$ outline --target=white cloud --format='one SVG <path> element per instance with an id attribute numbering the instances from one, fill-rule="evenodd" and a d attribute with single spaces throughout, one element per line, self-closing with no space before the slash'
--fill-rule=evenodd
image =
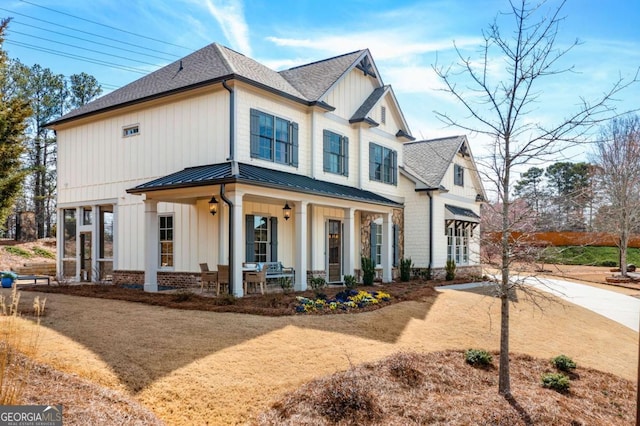
<path id="1" fill-rule="evenodd" d="M 411 56 L 451 49 L 453 45 L 451 40 L 446 39 L 428 42 L 415 41 L 416 36 L 409 32 L 403 30 L 391 31 L 378 31 L 351 33 L 346 33 L 339 31 L 331 31 L 337 35 L 326 35 L 318 34 L 311 37 L 302 39 L 298 38 L 267 37 L 267 40 L 281 47 L 290 47 L 316 50 L 325 54 L 335 55 L 366 48 L 370 48 L 376 61 L 394 60 L 407 61 Z M 464 38 L 456 42 L 460 46 L 479 43 L 477 38 Z"/>
<path id="2" fill-rule="evenodd" d="M 202 4 L 205 6 L 221 27 L 222 31 L 226 38 L 231 44 L 233 48 L 246 55 L 251 56 L 251 48 L 249 40 L 249 30 L 245 19 L 243 4 L 241 0 L 220 0 L 215 2 L 212 0 L 203 0 Z"/>

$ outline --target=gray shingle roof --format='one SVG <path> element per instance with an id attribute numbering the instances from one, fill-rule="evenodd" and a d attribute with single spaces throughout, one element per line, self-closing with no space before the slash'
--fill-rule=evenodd
<path id="1" fill-rule="evenodd" d="M 364 55 L 369 51 L 365 49 L 304 65 L 281 71 L 280 73 L 289 83 L 295 87 L 308 99 L 314 101 L 320 100 L 331 87 L 349 70 L 359 62 Z"/>
<path id="2" fill-rule="evenodd" d="M 141 78 L 75 110 L 48 124 L 54 124 L 94 113 L 143 101 L 148 100 L 219 81 L 235 76 L 251 81 L 304 101 L 309 100 L 287 81 L 282 75 L 250 58 L 216 43 L 213 43 L 187 56 Z"/>
<path id="3" fill-rule="evenodd" d="M 451 214 L 450 219 L 468 221 L 479 222 L 480 216 L 478 215 L 470 209 L 451 205 L 445 203 L 445 207 Z"/>
<path id="4" fill-rule="evenodd" d="M 351 123 L 359 122 L 364 121 L 369 121 L 373 125 L 377 126 L 379 124 L 373 120 L 367 117 L 368 115 L 376 104 L 386 93 L 389 89 L 390 86 L 382 86 L 375 89 L 370 95 L 363 103 L 353 115 L 349 121 Z"/>
<path id="5" fill-rule="evenodd" d="M 400 207 L 402 205 L 372 192 L 311 178 L 306 176 L 275 170 L 242 163 L 238 163 L 239 174 L 233 177 L 231 163 L 224 163 L 187 168 L 148 182 L 127 190 L 127 192 L 137 194 L 167 189 L 195 187 L 199 186 L 216 185 L 224 183 L 244 183 L 329 197 Z"/>
<path id="6" fill-rule="evenodd" d="M 443 178 L 452 160 L 462 144 L 466 141 L 466 136 L 454 136 L 452 137 L 411 142 L 408 142 L 403 145 L 403 154 L 404 164 L 414 172 L 423 181 L 432 188 L 440 187 Z"/>

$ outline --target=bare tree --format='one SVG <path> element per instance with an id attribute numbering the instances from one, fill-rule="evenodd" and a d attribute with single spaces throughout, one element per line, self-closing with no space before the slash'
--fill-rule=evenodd
<path id="1" fill-rule="evenodd" d="M 436 113 L 443 122 L 490 138 L 492 153 L 486 160 L 479 160 L 485 179 L 494 185 L 501 205 L 501 277 L 498 287 L 501 306 L 499 393 L 511 398 L 509 358 L 509 294 L 518 284 L 517 276 L 512 276 L 510 269 L 514 260 L 511 233 L 513 225 L 510 213 L 514 168 L 530 166 L 555 157 L 568 147 L 581 142 L 595 125 L 612 117 L 614 112 L 609 105 L 615 95 L 637 80 L 637 75 L 630 81 L 620 79 L 598 99 L 591 102 L 581 98 L 577 111 L 551 125 L 534 121 L 532 114 L 535 106 L 541 99 L 540 85 L 546 78 L 569 72 L 572 68 L 561 68 L 559 62 L 579 41 L 574 42 L 567 47 L 559 47 L 556 41 L 559 26 L 564 18 L 559 16 L 564 2 L 549 11 L 543 10 L 545 2 L 532 4 L 525 0 L 511 2 L 508 14 L 499 14 L 493 24 L 483 33 L 484 43 L 478 61 L 468 58 L 456 47 L 459 63 L 446 67 L 435 65 L 434 69 L 445 85 L 445 90 L 456 98 L 470 115 L 470 119 L 466 120 L 443 113 Z M 501 60 L 506 77 L 494 78 L 491 65 Z M 503 34 L 498 23 L 499 18 L 512 19 L 509 31 Z"/>
<path id="2" fill-rule="evenodd" d="M 636 115 L 614 119 L 602 129 L 601 137 L 596 143 L 593 161 L 596 165 L 600 184 L 603 189 L 602 193 L 607 204 L 607 230 L 614 233 L 618 236 L 617 244 L 620 252 L 620 268 L 622 276 L 627 276 L 627 249 L 631 235 L 635 232 L 640 232 L 640 118 Z"/>

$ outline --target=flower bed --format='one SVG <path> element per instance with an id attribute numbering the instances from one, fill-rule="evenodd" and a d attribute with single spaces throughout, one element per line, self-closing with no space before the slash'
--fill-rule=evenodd
<path id="1" fill-rule="evenodd" d="M 330 299 L 325 295 L 320 294 L 314 299 L 297 296 L 298 304 L 295 308 L 295 313 L 310 313 L 322 311 L 344 311 L 354 309 L 358 309 L 388 301 L 392 298 L 389 294 L 381 291 L 374 291 L 370 292 L 362 290 L 347 290 L 339 292 L 334 298 Z"/>

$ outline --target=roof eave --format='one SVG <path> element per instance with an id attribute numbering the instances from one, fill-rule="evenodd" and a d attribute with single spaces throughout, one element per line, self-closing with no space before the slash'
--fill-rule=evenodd
<path id="1" fill-rule="evenodd" d="M 379 123 L 369 117 L 361 117 L 354 119 L 350 119 L 349 122 L 350 124 L 361 123 L 365 123 L 372 127 L 378 127 Z"/>
<path id="2" fill-rule="evenodd" d="M 137 195 L 168 190 L 181 189 L 196 187 L 217 185 L 224 184 L 245 184 L 267 188 L 285 190 L 291 191 L 292 189 L 288 187 L 279 186 L 281 185 L 258 182 L 248 179 L 233 177 L 227 177 L 213 180 L 194 183 L 188 183 L 169 185 L 164 185 L 161 187 L 139 188 L 137 187 L 125 190 L 127 193 Z M 307 194 L 330 198 L 335 198 L 350 201 L 359 201 L 365 203 L 393 207 L 403 207 L 403 204 L 389 200 L 386 202 L 373 200 L 363 199 L 356 197 L 343 196 L 334 194 L 324 194 L 311 190 L 296 188 L 294 192 Z"/>

